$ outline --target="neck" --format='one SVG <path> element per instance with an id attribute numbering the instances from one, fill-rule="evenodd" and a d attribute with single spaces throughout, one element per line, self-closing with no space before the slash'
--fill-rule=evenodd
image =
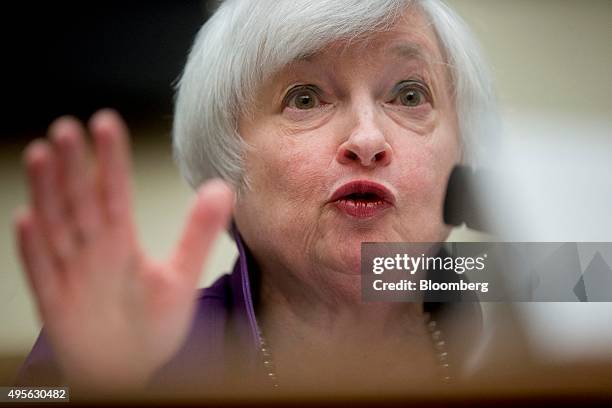
<path id="1" fill-rule="evenodd" d="M 324 294 L 303 283 L 299 284 L 289 279 L 273 279 L 278 276 L 288 277 L 295 276 L 289 273 L 270 273 L 264 270 L 262 274 L 258 311 L 260 328 L 272 353 L 278 377 L 298 387 L 311 385 L 340 387 L 344 385 L 354 387 L 356 383 L 365 386 L 404 386 L 407 379 L 417 381 L 430 378 L 435 374 L 432 367 L 436 366 L 430 336 L 426 329 L 422 303 L 366 303 L 359 301 L 350 301 L 350 297 L 330 301 Z M 344 275 L 344 280 L 349 278 L 359 280 L 359 276 Z M 378 380 L 372 382 L 372 375 Z"/>
<path id="2" fill-rule="evenodd" d="M 348 339 L 357 344 L 375 342 L 379 344 L 390 339 L 405 338 L 423 333 L 424 321 L 423 304 L 419 302 L 410 303 L 396 302 L 362 302 L 360 294 L 360 276 L 327 271 L 309 274 L 315 283 L 311 284 L 295 277 L 304 275 L 278 270 L 273 271 L 262 269 L 258 312 L 261 328 L 272 341 L 277 338 L 281 341 L 302 342 L 330 346 L 336 343 L 345 347 Z M 331 276 L 335 276 L 339 281 L 335 283 Z M 323 276 L 328 279 L 316 279 L 317 276 Z"/>

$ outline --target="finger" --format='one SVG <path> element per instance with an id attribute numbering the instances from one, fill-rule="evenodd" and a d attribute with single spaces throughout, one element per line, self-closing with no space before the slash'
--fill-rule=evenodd
<path id="1" fill-rule="evenodd" d="M 73 218 L 73 226 L 77 241 L 81 243 L 89 241 L 97 232 L 100 226 L 100 210 L 98 202 L 95 198 L 93 179 L 89 173 L 84 129 L 78 120 L 70 117 L 64 117 L 55 121 L 50 128 L 50 133 L 58 154 L 62 188 L 65 195 L 66 204 Z"/>
<path id="2" fill-rule="evenodd" d="M 34 141 L 27 149 L 25 153 L 25 159 L 32 201 L 37 218 L 41 223 L 42 234 L 48 241 L 51 248 L 60 261 L 65 261 L 72 255 L 74 247 L 69 228 L 69 222 L 60 191 L 58 180 L 57 158 L 47 142 L 41 141 Z"/>
<path id="3" fill-rule="evenodd" d="M 188 217 L 186 226 L 171 261 L 172 266 L 181 273 L 185 274 L 192 285 L 196 285 L 204 262 L 208 255 L 211 246 L 220 231 L 229 221 L 234 199 L 234 193 L 226 183 L 220 180 L 211 180 L 200 187 L 192 209 Z"/>
<path id="4" fill-rule="evenodd" d="M 118 114 L 110 109 L 106 109 L 96 113 L 91 120 L 90 129 L 95 142 L 96 152 L 98 163 L 98 179 L 101 192 L 101 206 L 109 221 L 113 224 L 132 226 L 132 215 L 131 180 L 131 164 L 129 148 L 129 137 L 127 128 Z"/>
<path id="5" fill-rule="evenodd" d="M 39 312 L 43 320 L 46 320 L 47 312 L 52 310 L 54 302 L 57 298 L 59 292 L 60 277 L 56 269 L 50 252 L 45 241 L 42 237 L 42 229 L 35 219 L 32 210 L 20 210 L 15 217 L 15 225 L 18 251 L 24 267 L 28 281 L 38 301 Z"/>

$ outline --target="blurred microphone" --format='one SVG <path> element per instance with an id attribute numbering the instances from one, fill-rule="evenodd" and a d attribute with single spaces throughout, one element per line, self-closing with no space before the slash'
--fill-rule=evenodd
<path id="1" fill-rule="evenodd" d="M 495 190 L 495 178 L 492 171 L 480 169 L 476 170 L 467 166 L 459 165 L 454 167 L 449 178 L 444 206 L 444 222 L 449 225 L 456 226 L 460 226 L 464 224 L 471 229 L 491 233 L 493 228 L 487 221 L 486 211 L 483 207 L 482 192 Z"/>

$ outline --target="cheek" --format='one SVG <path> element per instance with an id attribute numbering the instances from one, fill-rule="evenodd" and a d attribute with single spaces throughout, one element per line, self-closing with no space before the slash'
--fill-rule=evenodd
<path id="1" fill-rule="evenodd" d="M 402 144 L 396 154 L 399 177 L 398 187 L 402 193 L 402 205 L 410 210 L 424 212 L 438 216 L 443 203 L 447 179 L 454 164 L 458 162 L 459 154 L 459 147 L 453 129 L 441 127 L 439 131 L 429 136 L 427 140 L 416 140 L 412 143 Z M 431 222 L 431 217 L 426 218 Z"/>
<path id="2" fill-rule="evenodd" d="M 249 167 L 252 190 L 249 194 L 252 198 L 245 202 L 247 221 L 255 233 L 250 236 L 251 246 L 261 254 L 266 254 L 271 259 L 278 257 L 278 261 L 288 265 L 292 260 L 301 259 L 308 253 L 319 234 L 324 206 L 328 193 L 328 170 L 331 164 L 329 151 L 312 140 L 283 135 L 277 139 L 279 143 L 268 143 L 259 147 L 249 159 Z"/>
<path id="3" fill-rule="evenodd" d="M 328 164 L 324 161 L 323 156 L 320 151 L 311 152 L 307 149 L 295 148 L 297 149 L 287 149 L 284 154 L 277 163 L 282 175 L 282 185 L 278 194 L 286 194 L 286 201 L 305 202 L 310 202 L 316 198 L 320 198 L 324 193 L 325 180 L 324 171 Z"/>
<path id="4" fill-rule="evenodd" d="M 270 137 L 261 141 L 247 157 L 247 169 L 253 191 L 253 195 L 258 197 L 260 210 L 275 220 L 287 222 L 287 219 L 302 218 L 305 213 L 310 213 L 320 208 L 323 201 L 326 197 L 325 182 L 325 170 L 329 165 L 329 156 L 322 151 L 321 147 L 309 140 L 299 139 L 294 136 L 278 135 L 278 137 Z M 261 202 L 260 197 L 264 197 L 265 202 Z"/>
<path id="5" fill-rule="evenodd" d="M 422 133 L 411 131 L 408 135 L 404 133 L 396 133 L 393 140 L 394 156 L 397 173 L 396 179 L 398 188 L 402 193 L 404 204 L 414 210 L 418 207 L 424 210 L 436 211 L 442 206 L 443 196 L 445 192 L 447 179 L 453 166 L 459 161 L 460 151 L 456 125 L 453 111 L 444 106 L 435 115 L 436 120 L 428 125 L 427 129 Z"/>
<path id="6" fill-rule="evenodd" d="M 436 188 L 436 170 L 434 162 L 435 158 L 434 152 L 426 145 L 418 146 L 407 146 L 396 154 L 396 160 L 398 160 L 398 183 L 397 187 L 401 194 L 402 204 L 413 206 L 419 204 L 431 203 L 432 196 Z"/>

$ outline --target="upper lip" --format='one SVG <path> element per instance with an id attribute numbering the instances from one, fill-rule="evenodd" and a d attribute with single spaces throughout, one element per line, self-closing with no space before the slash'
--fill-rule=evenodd
<path id="1" fill-rule="evenodd" d="M 329 202 L 333 202 L 352 194 L 366 194 L 368 193 L 377 195 L 380 199 L 394 205 L 395 199 L 394 194 L 386 187 L 381 184 L 367 180 L 356 180 L 354 181 L 348 182 L 336 189 L 329 200 Z"/>

